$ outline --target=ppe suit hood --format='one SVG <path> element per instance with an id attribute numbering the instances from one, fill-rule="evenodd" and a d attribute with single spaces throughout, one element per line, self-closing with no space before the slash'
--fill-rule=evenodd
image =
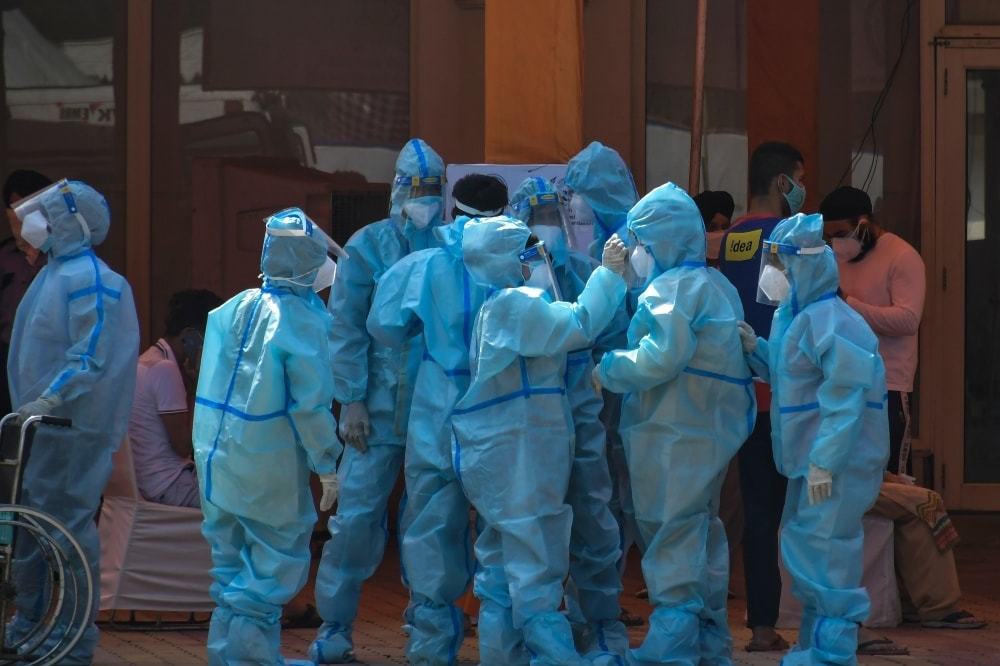
<path id="1" fill-rule="evenodd" d="M 71 255 L 87 248 L 100 245 L 106 239 L 110 224 L 110 210 L 105 198 L 91 186 L 81 181 L 68 181 L 70 193 L 65 193 L 60 189 L 54 189 L 43 197 L 40 203 L 51 229 L 51 254 L 55 257 Z M 90 231 L 90 240 L 86 239 L 78 217 L 70 209 L 70 198 Z"/>
<path id="2" fill-rule="evenodd" d="M 462 243 L 464 262 L 474 282 L 483 286 L 496 289 L 519 286 L 524 282 L 518 255 L 523 250 L 530 235 L 529 229 L 521 222 L 505 216 L 499 216 L 494 218 L 487 218 L 469 224 L 465 227 Z"/>
<path id="3" fill-rule="evenodd" d="M 590 206 L 608 236 L 624 224 L 629 209 L 636 203 L 638 196 L 630 171 L 618 152 L 595 140 L 568 162 L 565 180 L 566 184 L 583 197 Z"/>
<path id="4" fill-rule="evenodd" d="M 327 259 L 327 249 L 325 243 L 316 236 L 297 236 L 271 235 L 271 231 L 282 231 L 288 229 L 300 228 L 304 220 L 309 224 L 313 224 L 300 209 L 289 209 L 268 218 L 261 262 L 261 270 L 265 278 L 265 286 L 276 286 L 287 287 L 298 293 L 305 293 L 309 291 L 319 269 Z"/>
<path id="5" fill-rule="evenodd" d="M 395 166 L 395 176 L 427 178 L 432 177 L 437 177 L 443 180 L 445 169 L 444 162 L 438 153 L 422 139 L 414 138 L 408 141 L 399 153 Z M 397 182 L 398 178 L 392 184 L 390 203 L 390 216 L 398 220 L 402 213 L 402 207 L 409 197 L 411 182 Z"/>
<path id="6" fill-rule="evenodd" d="M 473 219 L 465 215 L 459 215 L 452 223 L 434 228 L 433 232 L 442 247 L 453 256 L 462 257 L 462 243 L 465 226 Z"/>
<path id="7" fill-rule="evenodd" d="M 790 301 L 793 313 L 797 313 L 810 304 L 823 297 L 837 292 L 839 285 L 839 274 L 835 258 L 832 251 L 828 246 L 822 254 L 806 255 L 781 254 L 780 258 L 787 270 L 788 277 L 791 284 Z M 823 232 L 823 217 L 819 214 L 798 214 L 779 223 L 771 233 L 770 241 L 799 248 L 824 247 Z"/>
<path id="8" fill-rule="evenodd" d="M 672 183 L 666 183 L 647 194 L 629 211 L 627 225 L 629 231 L 633 232 L 638 240 L 649 248 L 656 263 L 652 277 L 681 265 L 688 264 L 703 266 L 706 261 L 706 244 L 704 226 L 700 213 L 694 201 L 684 190 Z"/>

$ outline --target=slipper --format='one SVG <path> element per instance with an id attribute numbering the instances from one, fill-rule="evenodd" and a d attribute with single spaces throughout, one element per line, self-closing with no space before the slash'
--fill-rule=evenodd
<path id="1" fill-rule="evenodd" d="M 985 621 L 978 620 L 975 616 L 965 610 L 952 613 L 939 620 L 931 621 L 922 621 L 922 626 L 926 628 L 940 628 L 962 630 L 969 630 L 982 629 L 988 625 Z"/>
<path id="2" fill-rule="evenodd" d="M 635 597 L 641 599 L 648 599 L 649 595 L 648 592 L 648 588 L 643 588 L 635 593 Z"/>
<path id="3" fill-rule="evenodd" d="M 755 639 L 746 644 L 745 649 L 748 652 L 783 652 L 789 650 L 789 645 L 784 638 L 776 634 L 773 640 L 769 642 L 759 641 Z"/>
<path id="4" fill-rule="evenodd" d="M 887 637 L 870 640 L 859 644 L 856 652 L 860 655 L 875 656 L 905 656 L 909 655 L 909 649 L 896 643 Z"/>

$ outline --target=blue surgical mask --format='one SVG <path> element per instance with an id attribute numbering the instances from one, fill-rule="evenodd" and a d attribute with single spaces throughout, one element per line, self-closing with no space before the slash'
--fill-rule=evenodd
<path id="1" fill-rule="evenodd" d="M 806 196 L 806 188 L 798 183 L 789 175 L 784 175 L 792 188 L 787 192 L 783 194 L 789 206 L 790 211 L 790 215 L 795 215 L 801 212 Z"/>

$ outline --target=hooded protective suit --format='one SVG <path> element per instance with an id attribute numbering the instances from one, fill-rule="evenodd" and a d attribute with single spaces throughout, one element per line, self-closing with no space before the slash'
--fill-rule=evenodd
<path id="1" fill-rule="evenodd" d="M 617 274 L 601 266 L 595 270 L 576 303 L 550 302 L 539 289 L 516 286 L 525 282 L 518 256 L 531 233 L 523 223 L 501 216 L 466 226 L 463 242 L 464 261 L 474 282 L 492 290 L 476 318 L 472 336 L 471 385 L 454 409 L 454 462 L 464 489 L 486 525 L 475 546 L 481 567 L 476 576 L 475 592 L 482 601 L 480 636 L 494 641 L 480 648 L 483 664 L 523 662 L 525 646 L 530 653 L 531 664 L 579 664 L 568 620 L 558 611 L 563 594 L 563 580 L 567 574 L 572 513 L 566 502 L 575 438 L 565 384 L 566 355 L 570 350 L 588 348 L 611 321 L 625 294 L 625 283 Z"/>
<path id="2" fill-rule="evenodd" d="M 628 647 L 627 632 L 619 619 L 621 611 L 619 600 L 622 588 L 618 565 L 621 554 L 621 536 L 618 525 L 611 511 L 612 485 L 608 464 L 605 427 L 600 418 L 604 400 L 594 392 L 591 381 L 595 355 L 600 355 L 624 338 L 628 323 L 624 308 L 619 308 L 608 328 L 602 332 L 594 346 L 570 351 L 567 356 L 565 382 L 572 415 L 575 438 L 574 458 L 566 501 L 574 512 L 570 543 L 570 604 L 573 622 L 586 622 L 589 647 L 585 653 L 609 652 L 623 656 Z M 563 301 L 576 302 L 597 264 L 587 256 L 569 248 L 562 225 L 545 225 L 549 231 L 534 222 L 533 213 L 547 206 L 559 209 L 557 194 L 549 181 L 534 176 L 523 181 L 511 198 L 511 208 L 537 237 L 550 237 L 555 276 Z"/>
<path id="3" fill-rule="evenodd" d="M 727 620 L 728 551 L 725 533 L 718 515 L 719 494 L 728 464 L 754 425 L 756 410 L 749 370 L 743 357 L 738 328 L 743 312 L 736 289 L 718 272 L 706 267 L 704 226 L 694 201 L 680 188 L 670 182 L 649 192 L 628 214 L 628 231 L 639 252 L 650 252 L 654 267 L 628 331 L 629 349 L 605 354 L 596 375 L 609 391 L 625 393 L 620 427 L 628 459 L 636 517 L 645 547 L 643 570 L 654 610 L 645 642 L 631 653 L 637 663 L 727 663 L 731 656 L 731 640 Z"/>
<path id="4" fill-rule="evenodd" d="M 390 269 L 378 287 L 367 324 L 371 336 L 380 344 L 395 348 L 421 332 L 426 346 L 416 379 L 407 435 L 405 470 L 407 495 L 400 554 L 412 595 L 407 658 L 414 664 L 453 663 L 465 633 L 460 611 L 454 604 L 469 584 L 473 571 L 469 525 L 469 506 L 452 464 L 451 451 L 452 430 L 451 410 L 469 386 L 469 347 L 474 319 L 486 295 L 485 289 L 471 279 L 462 258 L 463 227 L 474 222 L 462 215 L 453 223 L 436 230 L 444 247 L 412 253 Z"/>
<path id="5" fill-rule="evenodd" d="M 575 193 L 581 196 L 594 214 L 594 240 L 589 249 L 590 256 L 599 261 L 604 244 L 616 232 L 620 232 L 625 223 L 628 212 L 639 198 L 630 170 L 617 151 L 594 140 L 567 163 L 565 182 Z"/>
<path id="6" fill-rule="evenodd" d="M 309 542 L 316 516 L 309 481 L 310 472 L 332 474 L 341 449 L 332 412 L 333 384 L 329 346 L 330 316 L 311 286 L 326 257 L 326 243 L 310 235 L 272 235 L 307 229 L 311 223 L 302 212 L 292 208 L 268 219 L 261 263 L 263 288 L 245 290 L 209 314 L 194 414 L 193 441 L 204 515 L 203 532 L 211 547 L 213 561 L 211 594 L 216 604 L 207 641 L 210 664 L 280 664 L 280 620 L 282 608 L 305 585 L 310 563 Z"/>
<path id="7" fill-rule="evenodd" d="M 61 664 L 91 663 L 99 633 L 93 622 L 100 594 L 99 540 L 94 517 L 112 467 L 111 457 L 124 437 L 132 403 L 139 344 L 138 323 L 131 289 L 124 278 L 111 270 L 91 249 L 105 241 L 110 225 L 110 213 L 103 195 L 80 181 L 68 181 L 44 194 L 40 203 L 52 235 L 41 249 L 49 254 L 49 262 L 35 278 L 18 307 L 13 329 L 7 370 L 13 408 L 41 414 L 30 405 L 49 404 L 48 415 L 72 419 L 72 429 L 40 427 L 34 436 L 30 459 L 24 470 L 21 504 L 44 511 L 63 523 L 80 543 L 88 559 L 95 587 L 92 619 L 82 639 Z M 45 615 L 47 565 L 33 538 L 19 537 L 12 579 L 17 587 L 16 616 L 9 630 L 9 637 L 19 641 Z M 67 631 L 65 624 L 56 627 L 42 653 Z M 77 581 L 85 574 L 77 570 Z M 66 599 L 70 606 L 78 600 Z"/>
<path id="8" fill-rule="evenodd" d="M 338 468 L 340 488 L 337 510 L 327 523 L 332 538 L 325 544 L 316 582 L 317 608 L 324 621 L 311 654 L 318 663 L 339 663 L 352 660 L 351 626 L 357 613 L 362 583 L 373 575 L 382 559 L 387 535 L 384 525 L 387 501 L 402 467 L 407 426 L 414 382 L 419 367 L 422 342 L 415 337 L 393 349 L 371 338 L 366 327 L 376 287 L 388 269 L 411 252 L 435 246 L 434 225 L 440 223 L 440 216 L 421 229 L 403 211 L 410 202 L 430 198 L 413 196 L 419 188 L 441 186 L 445 168 L 441 157 L 422 139 L 411 139 L 401 150 L 395 166 L 396 177 L 391 190 L 390 217 L 361 228 L 349 240 L 345 248 L 350 258 L 338 263 L 338 274 L 327 303 L 334 320 L 330 338 L 335 400 L 343 406 L 362 401 L 371 420 L 366 452 L 348 446 Z"/>
<path id="9" fill-rule="evenodd" d="M 773 231 L 764 251 L 774 245 L 792 288 L 775 313 L 769 340 L 758 339 L 757 348 L 749 358 L 753 370 L 772 385 L 772 437 L 777 469 L 789 479 L 781 538 L 782 559 L 793 580 L 793 592 L 804 606 L 798 645 L 784 659 L 789 664 L 856 664 L 857 627 L 868 615 L 870 604 L 866 590 L 861 586 L 863 533 L 861 519 L 877 497 L 889 451 L 884 365 L 878 352 L 877 339 L 866 322 L 837 295 L 839 279 L 835 257 L 829 248 L 818 254 L 797 254 L 799 249 L 824 247 L 822 216 L 800 214 L 781 222 Z M 817 504 L 809 504 L 807 477 L 811 465 L 833 474 L 832 496 Z"/>

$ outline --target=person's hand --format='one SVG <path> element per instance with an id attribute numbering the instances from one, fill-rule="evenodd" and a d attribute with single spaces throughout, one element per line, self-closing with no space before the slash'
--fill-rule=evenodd
<path id="1" fill-rule="evenodd" d="M 35 400 L 27 403 L 17 410 L 19 423 L 22 423 L 29 418 L 33 416 L 49 416 L 61 404 L 61 400 L 53 396 L 45 396 L 43 395 Z"/>
<path id="2" fill-rule="evenodd" d="M 814 465 L 810 463 L 807 476 L 808 496 L 810 505 L 818 504 L 830 498 L 832 491 L 833 478 L 830 472 Z"/>
<path id="3" fill-rule="evenodd" d="M 339 480 L 336 473 L 324 474 L 319 475 L 320 481 L 322 485 L 322 496 L 320 502 L 320 510 L 324 512 L 330 510 L 333 506 L 337 499 L 339 490 Z"/>
<path id="4" fill-rule="evenodd" d="M 602 256 L 602 265 L 620 275 L 624 274 L 628 253 L 628 251 L 623 241 L 615 233 L 605 244 Z"/>
<path id="5" fill-rule="evenodd" d="M 591 383 L 598 397 L 602 397 L 602 391 L 603 387 L 600 379 L 598 367 L 594 367 L 591 374 Z"/>
<path id="6" fill-rule="evenodd" d="M 743 350 L 745 354 L 751 354 L 756 350 L 758 342 L 756 333 L 752 327 L 744 321 L 738 322 L 739 334 Z"/>
<path id="7" fill-rule="evenodd" d="M 903 474 L 895 474 L 891 472 L 885 471 L 882 479 L 886 482 L 904 485 L 915 485 L 915 477 Z"/>
<path id="8" fill-rule="evenodd" d="M 341 415 L 340 428 L 340 435 L 347 445 L 362 453 L 367 452 L 367 438 L 370 434 L 370 419 L 366 406 L 362 400 L 345 405 Z"/>

